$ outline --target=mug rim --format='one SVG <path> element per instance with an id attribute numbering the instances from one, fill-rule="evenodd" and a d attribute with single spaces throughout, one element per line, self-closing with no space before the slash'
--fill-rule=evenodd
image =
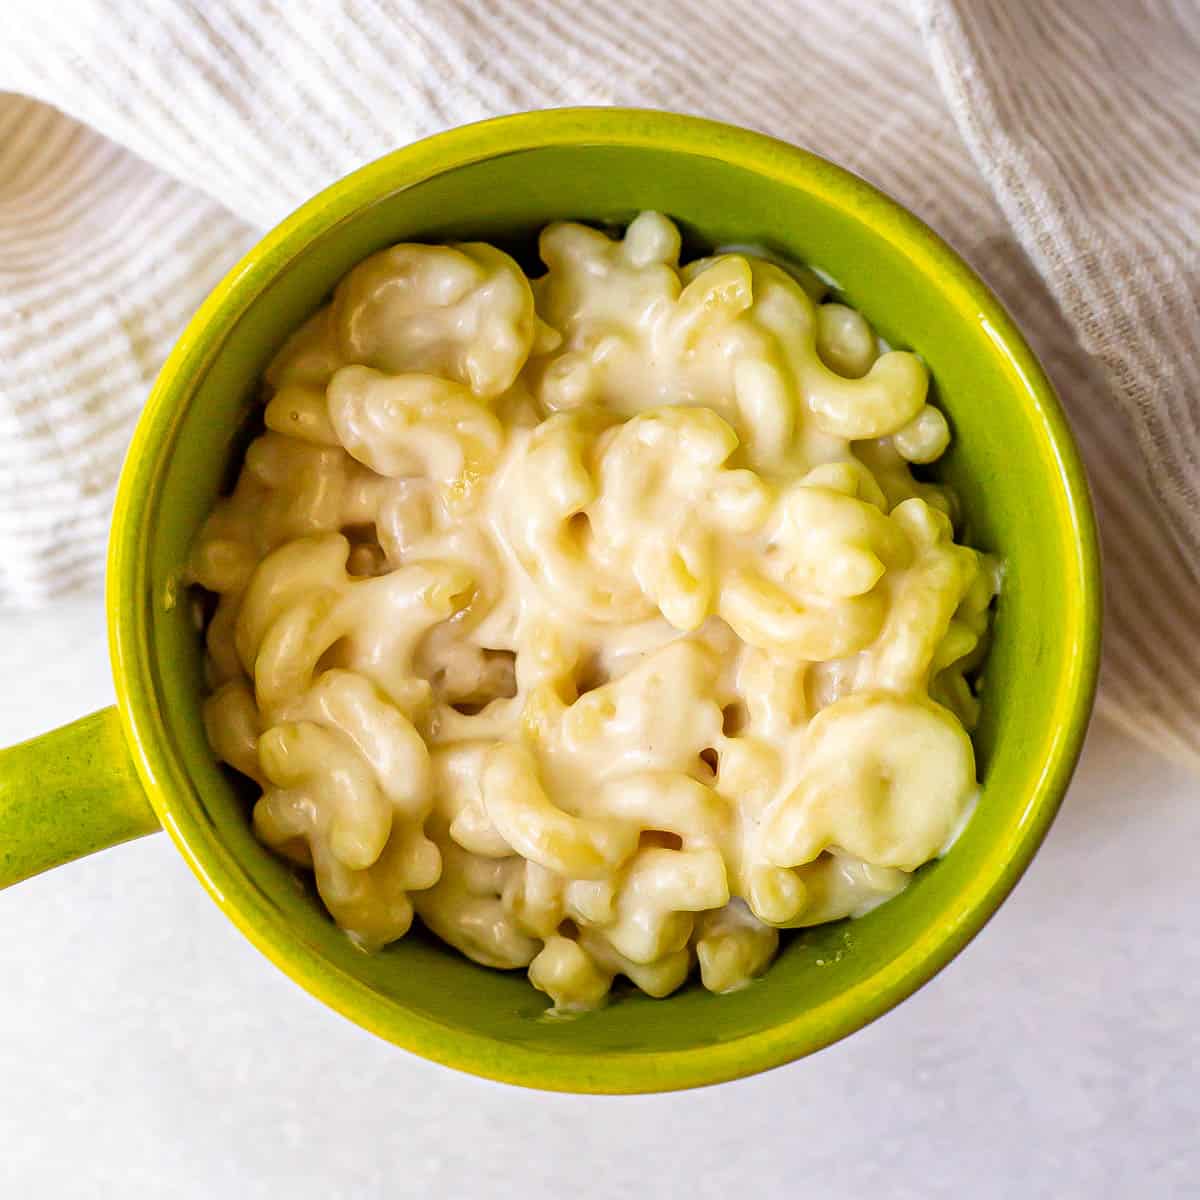
<path id="1" fill-rule="evenodd" d="M 455 128 L 391 152 L 327 187 L 272 229 L 232 268 L 190 320 L 158 375 L 135 430 L 120 478 L 110 534 L 106 603 L 114 680 L 124 734 L 146 793 L 166 831 L 212 898 L 245 936 L 280 969 L 325 1004 L 388 1041 L 439 1063 L 495 1080 L 550 1090 L 581 1092 L 661 1092 L 744 1077 L 792 1061 L 847 1036 L 897 1005 L 941 970 L 985 924 L 1024 873 L 1061 803 L 1081 748 L 1094 698 L 1099 664 L 1101 592 L 1098 543 L 1084 467 L 1051 383 L 999 300 L 949 245 L 903 206 L 853 173 L 813 153 L 763 134 L 699 117 L 648 109 L 566 108 L 514 114 Z M 661 1053 L 556 1052 L 514 1045 L 404 1009 L 382 1013 L 376 994 L 365 984 L 306 946 L 266 895 L 253 886 L 196 805 L 185 799 L 192 786 L 159 708 L 149 633 L 149 540 L 162 482 L 193 380 L 209 369 L 232 329 L 261 293 L 316 237 L 383 198 L 478 161 L 541 146 L 634 146 L 712 158 L 817 195 L 835 207 L 867 206 L 919 272 L 932 273 L 986 324 L 992 341 L 1011 369 L 1015 390 L 1036 414 L 1064 496 L 1056 521 L 1068 525 L 1075 554 L 1061 581 L 1070 594 L 1073 649 L 1055 695 L 1056 723 L 1018 833 L 991 846 L 971 887 L 957 894 L 954 921 L 934 923 L 879 972 L 818 1006 L 754 1034 L 723 1043 Z"/>

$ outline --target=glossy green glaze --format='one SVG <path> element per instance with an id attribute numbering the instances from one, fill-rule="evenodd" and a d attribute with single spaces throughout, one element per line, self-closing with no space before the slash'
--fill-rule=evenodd
<path id="1" fill-rule="evenodd" d="M 647 1091 L 693 1086 L 744 1075 L 799 1057 L 858 1028 L 903 999 L 947 962 L 983 924 L 1026 867 L 1059 804 L 1082 740 L 1094 690 L 1100 625 L 1097 551 L 1084 475 L 1051 387 L 1007 316 L 977 277 L 920 222 L 859 179 L 810 154 L 746 131 L 665 113 L 600 109 L 531 113 L 458 129 L 397 152 L 338 183 L 290 217 L 235 268 L 192 321 L 160 376 L 134 438 L 117 499 L 108 578 L 113 659 L 122 720 L 143 784 L 166 828 L 214 898 L 260 949 L 303 986 L 358 1023 L 422 1055 L 469 1071 L 526 1085 L 577 1091 Z M 559 217 L 623 223 L 644 207 L 660 209 L 679 222 L 693 251 L 726 242 L 757 242 L 823 268 L 894 346 L 916 349 L 927 360 L 957 438 L 938 472 L 959 490 L 972 543 L 1004 555 L 1008 570 L 987 671 L 985 715 L 976 740 L 984 787 L 977 814 L 952 851 L 898 898 L 861 920 L 798 933 L 762 981 L 724 998 L 692 986 L 664 1002 L 628 995 L 601 1012 L 569 1020 L 547 1019 L 544 1001 L 519 974 L 486 971 L 416 933 L 376 957 L 362 954 L 339 933 L 292 871 L 255 842 L 246 802 L 212 760 L 200 720 L 201 647 L 181 576 L 188 545 L 233 469 L 260 372 L 284 339 L 353 264 L 376 249 L 403 239 L 486 238 L 504 243 L 527 263 L 537 229 Z"/>
<path id="2" fill-rule="evenodd" d="M 0 752 L 0 888 L 84 855 L 158 830 L 160 825 L 133 768 L 116 709 L 109 708 L 42 736 Z"/>

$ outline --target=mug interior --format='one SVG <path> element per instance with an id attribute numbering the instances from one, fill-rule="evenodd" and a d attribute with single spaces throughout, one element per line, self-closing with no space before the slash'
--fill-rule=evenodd
<path id="1" fill-rule="evenodd" d="M 511 1082 L 574 1090 L 652 1090 L 713 1082 L 784 1062 L 840 1037 L 895 1004 L 944 964 L 984 922 L 1021 873 L 1054 813 L 1079 748 L 1094 683 L 1098 625 L 1095 547 L 1085 485 L 1068 431 L 1040 369 L 1000 307 L 970 272 L 924 226 L 862 182 L 820 159 L 764 138 L 689 118 L 608 111 L 529 114 L 452 132 L 386 158 L 337 185 L 281 226 L 235 270 L 197 317 L 161 377 L 136 436 L 118 501 L 110 579 L 116 674 L 127 731 L 152 801 L 201 879 L 247 935 L 302 984 L 363 1025 L 430 1058 Z M 630 992 L 597 1013 L 556 1020 L 522 974 L 482 969 L 418 930 L 376 956 L 362 954 L 334 927 L 307 884 L 252 837 L 248 800 L 212 759 L 199 713 L 205 687 L 195 607 L 180 581 L 189 543 L 237 467 L 260 374 L 289 333 L 327 297 L 336 281 L 365 255 L 400 240 L 493 239 L 533 268 L 536 231 L 555 218 L 622 224 L 647 207 L 678 221 L 692 256 L 723 243 L 757 243 L 820 268 L 895 348 L 915 349 L 926 361 L 955 438 L 933 473 L 961 497 L 966 541 L 1004 557 L 1006 572 L 985 672 L 983 717 L 974 739 L 983 791 L 974 818 L 946 858 L 922 870 L 908 891 L 865 917 L 786 935 L 779 957 L 764 977 L 739 993 L 716 997 L 693 983 L 663 1002 Z"/>

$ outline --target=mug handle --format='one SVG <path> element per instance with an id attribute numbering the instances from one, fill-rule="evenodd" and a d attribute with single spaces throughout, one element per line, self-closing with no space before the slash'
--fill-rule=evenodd
<path id="1" fill-rule="evenodd" d="M 0 889 L 90 853 L 154 832 L 161 827 L 137 776 L 115 707 L 109 707 L 49 733 L 0 751 Z"/>

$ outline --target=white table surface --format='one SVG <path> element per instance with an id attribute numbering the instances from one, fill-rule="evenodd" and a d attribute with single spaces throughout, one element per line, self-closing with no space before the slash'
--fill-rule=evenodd
<path id="1" fill-rule="evenodd" d="M 973 1198 L 1195 1197 L 1200 1184 L 1200 783 L 1097 721 L 1062 815 L 1024 881 L 977 941 L 918 995 L 869 1028 L 808 1060 L 747 1081 L 660 1097 L 596 1098 L 548 1095 L 490 1084 L 423 1062 L 365 1033 L 305 995 L 255 951 L 212 905 L 164 837 L 145 838 L 20 885 L 0 897 L 0 1197 L 24 1200 L 65 1197 L 284 1198 L 458 1197 L 581 1200 L 623 1197 Z M 0 746 L 106 704 L 111 698 L 100 598 L 89 594 L 34 616 L 0 616 Z"/>

